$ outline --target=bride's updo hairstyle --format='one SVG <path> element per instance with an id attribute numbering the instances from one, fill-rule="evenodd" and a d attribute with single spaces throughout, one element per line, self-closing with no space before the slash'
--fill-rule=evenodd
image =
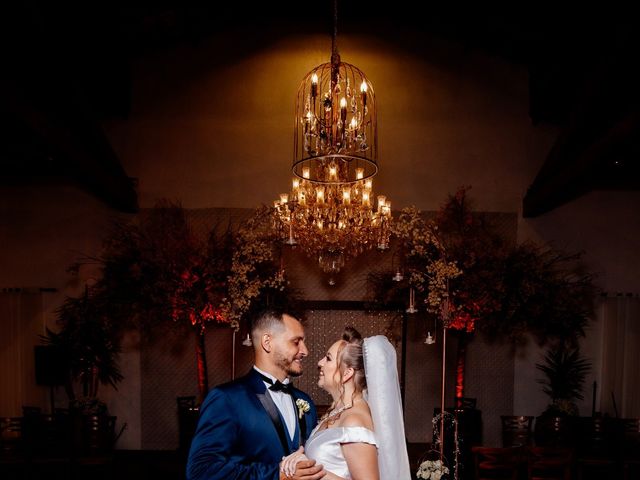
<path id="1" fill-rule="evenodd" d="M 342 336 L 342 344 L 338 351 L 338 370 L 342 379 L 342 372 L 346 369 L 351 367 L 354 371 L 354 376 L 355 392 L 360 393 L 367 388 L 364 366 L 363 347 L 363 340 L 361 335 L 354 327 L 346 327 Z"/>

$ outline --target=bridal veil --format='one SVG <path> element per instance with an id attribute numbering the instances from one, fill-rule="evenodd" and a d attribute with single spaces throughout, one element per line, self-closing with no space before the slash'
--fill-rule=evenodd
<path id="1" fill-rule="evenodd" d="M 363 344 L 363 352 L 366 378 L 367 382 L 367 398 L 372 414 L 376 439 L 378 443 L 378 462 L 380 473 L 380 480 L 411 480 L 411 475 L 407 451 L 400 390 L 397 369 L 396 351 L 387 338 L 381 335 L 365 338 Z"/>

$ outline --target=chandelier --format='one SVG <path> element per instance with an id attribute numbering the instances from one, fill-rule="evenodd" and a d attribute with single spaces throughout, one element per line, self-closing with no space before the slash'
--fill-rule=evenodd
<path id="1" fill-rule="evenodd" d="M 292 167 L 293 176 L 291 193 L 283 193 L 274 203 L 275 218 L 287 245 L 299 245 L 308 256 L 317 259 L 322 270 L 331 274 L 339 272 L 347 260 L 375 246 L 382 251 L 389 248 L 391 205 L 384 195 L 374 196 L 372 177 L 378 172 L 376 103 L 373 86 L 360 69 L 341 60 L 337 48 L 337 0 L 334 0 L 334 25 L 331 61 L 317 66 L 304 77 L 297 92 L 294 133 L 294 155 Z M 329 284 L 335 283 L 332 276 Z"/>

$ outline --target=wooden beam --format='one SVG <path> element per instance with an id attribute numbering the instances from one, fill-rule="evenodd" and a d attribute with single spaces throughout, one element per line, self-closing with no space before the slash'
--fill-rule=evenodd
<path id="1" fill-rule="evenodd" d="M 635 136 L 640 128 L 638 113 L 634 112 L 628 115 L 599 135 L 595 134 L 595 139 L 590 141 L 594 134 L 585 127 L 574 132 L 561 135 L 549 154 L 545 163 L 529 188 L 523 200 L 523 218 L 535 217 L 548 212 L 598 187 L 603 170 L 608 168 L 607 160 L 617 146 Z"/>

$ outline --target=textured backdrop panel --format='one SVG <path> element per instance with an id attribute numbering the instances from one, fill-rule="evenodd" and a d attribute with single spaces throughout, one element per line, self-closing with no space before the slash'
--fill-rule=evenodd
<path id="1" fill-rule="evenodd" d="M 365 337 L 384 333 L 391 326 L 394 316 L 388 312 L 382 312 L 366 313 L 362 311 L 316 310 L 306 312 L 305 319 L 305 330 L 309 352 L 309 356 L 305 363 L 305 374 L 296 381 L 297 386 L 311 395 L 315 402 L 320 405 L 327 405 L 331 403 L 331 396 L 317 386 L 317 362 L 323 357 L 330 346 L 341 337 L 345 326 L 353 326 Z M 401 343 L 396 345 L 398 368 L 400 368 L 401 350 Z"/>
<path id="2" fill-rule="evenodd" d="M 166 336 L 157 341 L 144 341 L 142 347 L 142 383 L 141 387 L 142 421 L 142 449 L 173 449 L 178 447 L 177 396 L 197 395 L 196 366 L 193 336 L 179 338 Z M 440 406 L 442 360 L 442 340 L 440 331 L 435 345 L 424 345 L 426 332 L 433 329 L 433 323 L 421 312 L 408 317 L 406 345 L 405 400 L 406 433 L 410 442 L 431 442 L 433 409 Z M 513 414 L 513 376 L 514 362 L 509 345 L 489 344 L 478 335 L 468 347 L 465 396 L 477 398 L 477 407 L 482 410 L 484 428 L 483 437 L 485 445 L 500 445 L 499 416 Z M 348 264 L 336 278 L 337 286 L 328 287 L 328 277 L 319 270 L 315 260 L 307 258 L 300 250 L 283 249 L 283 260 L 288 277 L 305 300 L 366 300 L 366 276 L 371 270 L 391 267 L 392 255 L 372 250 Z M 367 313 L 359 311 L 318 310 L 306 312 L 306 331 L 310 352 L 305 364 L 305 373 L 296 383 L 311 394 L 319 405 L 331 403 L 329 396 L 317 387 L 316 363 L 341 333 L 345 325 L 354 325 L 365 336 L 386 332 L 391 328 L 397 335 L 400 331 L 398 319 L 390 312 Z M 252 366 L 252 349 L 241 345 L 246 330 L 235 336 L 235 350 L 232 342 L 233 334 L 229 329 L 215 328 L 206 335 L 210 387 L 244 374 Z M 202 209 L 186 211 L 195 231 L 203 239 L 211 225 L 226 226 L 228 222 L 237 225 L 253 214 L 250 209 Z M 515 242 L 517 214 L 508 213 L 489 213 L 484 215 L 510 242 Z M 447 348 L 446 371 L 446 405 L 452 406 L 454 380 L 456 338 L 450 335 Z M 401 358 L 401 345 L 398 341 L 398 359 Z"/>

